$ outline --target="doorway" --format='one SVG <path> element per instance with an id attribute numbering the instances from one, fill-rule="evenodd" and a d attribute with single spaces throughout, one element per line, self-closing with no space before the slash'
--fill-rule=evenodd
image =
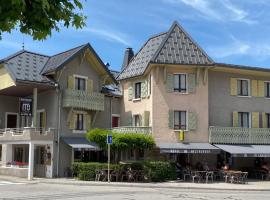
<path id="1" fill-rule="evenodd" d="M 36 146 L 34 156 L 34 176 L 39 177 L 46 177 L 46 162 L 45 164 L 46 158 L 46 150 L 45 146 Z"/>
<path id="2" fill-rule="evenodd" d="M 6 128 L 17 128 L 18 126 L 18 114 L 16 113 L 6 113 Z"/>

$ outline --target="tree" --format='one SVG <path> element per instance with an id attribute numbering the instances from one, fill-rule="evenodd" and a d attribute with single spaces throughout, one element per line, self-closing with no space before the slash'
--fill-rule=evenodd
<path id="1" fill-rule="evenodd" d="M 86 16 L 79 12 L 83 7 L 79 0 L 0 0 L 0 40 L 2 32 L 10 32 L 14 29 L 18 28 L 20 32 L 25 34 L 30 35 L 36 40 L 41 40 L 45 39 L 49 36 L 51 36 L 52 30 L 59 31 L 61 26 L 68 27 L 72 26 L 76 28 L 76 29 L 81 28 L 85 25 Z"/>

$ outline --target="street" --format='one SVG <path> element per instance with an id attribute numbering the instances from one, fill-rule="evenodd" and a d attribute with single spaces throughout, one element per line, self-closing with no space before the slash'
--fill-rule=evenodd
<path id="1" fill-rule="evenodd" d="M 151 188 L 131 187 L 124 187 L 102 186 L 91 186 L 71 185 L 49 184 L 40 183 L 32 184 L 22 184 L 7 182 L 2 183 L 2 185 L 0 180 L 0 199 L 10 200 L 13 199 L 37 199 L 42 200 L 49 199 L 53 200 L 58 199 L 73 199 L 82 200 L 88 199 L 101 200 L 105 199 L 116 200 L 124 199 L 122 200 L 159 200 L 176 199 L 187 200 L 192 199 L 205 200 L 210 199 L 214 200 L 218 199 L 229 200 L 254 200 L 252 199 L 268 200 L 270 196 L 270 191 L 230 191 L 226 190 L 222 191 L 218 190 L 194 189 L 180 189 Z"/>

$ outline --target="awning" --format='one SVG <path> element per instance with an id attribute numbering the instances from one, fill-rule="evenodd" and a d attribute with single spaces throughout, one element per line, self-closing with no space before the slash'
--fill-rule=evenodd
<path id="1" fill-rule="evenodd" d="M 62 139 L 63 141 L 74 149 L 80 149 L 78 150 L 84 149 L 88 150 L 99 151 L 100 149 L 97 144 L 93 142 L 89 142 L 86 138 L 82 137 L 62 137 Z"/>
<path id="2" fill-rule="evenodd" d="M 215 144 L 215 146 L 229 153 L 234 157 L 270 157 L 270 145 L 225 145 Z"/>
<path id="3" fill-rule="evenodd" d="M 195 154 L 203 154 L 214 153 L 218 153 L 221 151 L 218 148 L 208 143 L 159 143 L 156 145 L 160 148 L 160 152 L 163 153 L 178 153 Z"/>

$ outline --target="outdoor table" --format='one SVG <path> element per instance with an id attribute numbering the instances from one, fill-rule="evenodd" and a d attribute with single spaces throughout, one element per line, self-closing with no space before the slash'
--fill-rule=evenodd
<path id="1" fill-rule="evenodd" d="M 225 182 L 228 182 L 228 179 L 231 179 L 232 176 L 240 176 L 238 175 L 242 173 L 242 171 L 230 170 L 225 170 L 227 171 L 223 171 L 225 179 Z"/>

